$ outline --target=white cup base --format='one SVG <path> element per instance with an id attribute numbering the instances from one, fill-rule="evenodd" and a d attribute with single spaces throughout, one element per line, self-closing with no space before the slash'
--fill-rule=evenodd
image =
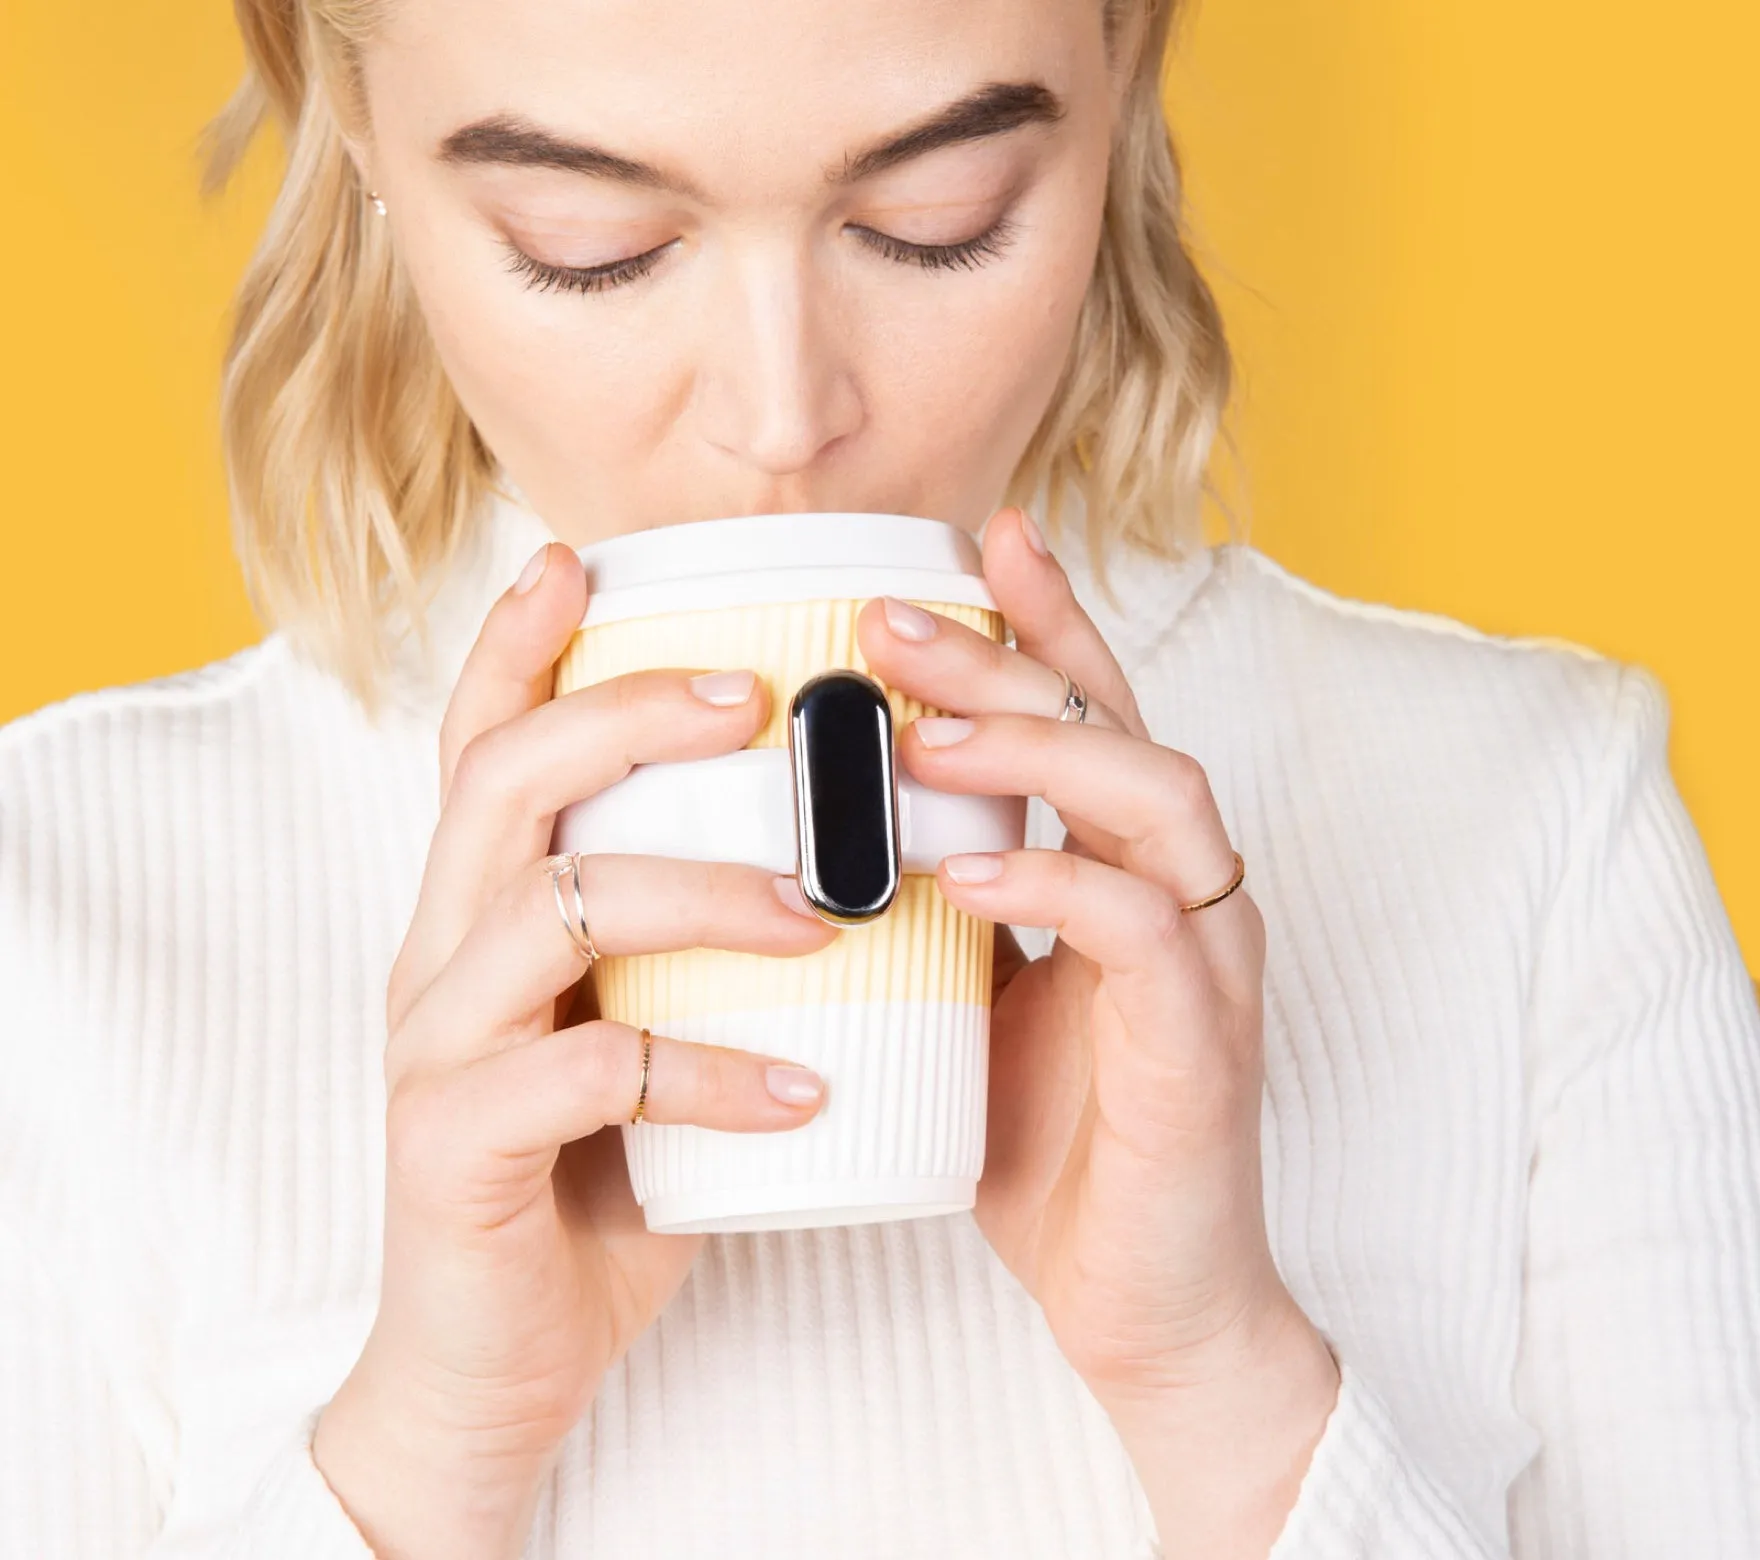
<path id="1" fill-rule="evenodd" d="M 680 1016 L 666 1027 L 676 1038 L 781 1056 L 815 1069 L 826 1081 L 828 1096 L 812 1120 L 779 1131 L 743 1132 L 647 1121 L 621 1125 L 632 1189 L 649 1229 L 683 1232 L 801 1228 L 936 1215 L 971 1208 L 983 1166 L 986 1129 L 989 1009 L 978 1005 L 920 1000 L 820 1004 Z"/>
<path id="2" fill-rule="evenodd" d="M 976 1180 L 959 1177 L 890 1178 L 864 1182 L 843 1181 L 720 1191 L 710 1189 L 653 1197 L 642 1209 L 649 1230 L 671 1233 L 725 1233 L 822 1227 L 951 1214 L 968 1210 L 975 1204 Z"/>

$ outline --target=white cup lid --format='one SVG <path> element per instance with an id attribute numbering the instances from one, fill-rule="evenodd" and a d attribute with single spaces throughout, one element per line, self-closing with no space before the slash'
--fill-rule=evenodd
<path id="1" fill-rule="evenodd" d="M 729 517 L 655 527 L 610 538 L 578 548 L 591 592 L 584 624 L 701 607 L 824 598 L 855 598 L 886 594 L 995 608 L 982 572 L 981 552 L 976 538 L 962 527 L 941 520 L 885 513 L 819 512 Z"/>

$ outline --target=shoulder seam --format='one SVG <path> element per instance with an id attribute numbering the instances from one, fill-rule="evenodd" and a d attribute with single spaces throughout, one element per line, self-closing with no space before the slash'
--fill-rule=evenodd
<path id="1" fill-rule="evenodd" d="M 1392 623 L 1466 641 L 1527 650 L 1562 650 L 1587 661 L 1614 662 L 1617 658 L 1580 642 L 1557 636 L 1538 634 L 1519 635 L 1494 633 L 1443 613 L 1356 598 L 1330 591 L 1294 572 L 1252 544 L 1240 544 L 1242 556 L 1259 571 L 1309 601 L 1339 615 L 1370 622 Z"/>
<path id="2" fill-rule="evenodd" d="M 1619 763 L 1623 748 L 1638 755 L 1645 740 L 1657 740 L 1659 761 L 1667 769 L 1666 747 L 1671 708 L 1665 685 L 1649 668 L 1638 662 L 1619 662 L 1592 762 L 1587 769 L 1582 798 L 1573 815 L 1560 866 L 1538 920 L 1526 976 L 1527 988 L 1520 1032 L 1521 1055 L 1531 1059 L 1538 1041 L 1535 1032 L 1538 996 L 1537 975 L 1548 956 L 1563 903 L 1582 867 L 1590 835 L 1617 826 L 1620 810 L 1630 799 L 1621 795 L 1624 788 L 1635 784 L 1633 765 Z M 1525 1081 L 1523 1107 L 1526 1152 L 1531 1157 L 1542 1123 L 1534 1117 L 1530 1086 Z M 1553 1107 L 1583 1073 L 1582 1063 L 1554 1091 Z M 1646 731 L 1647 723 L 1660 721 L 1655 737 Z"/>
<path id="3" fill-rule="evenodd" d="M 76 691 L 0 723 L 0 750 L 68 722 L 121 709 L 190 709 L 231 695 L 247 687 L 284 656 L 287 644 L 284 633 L 276 631 L 215 661 L 139 681 Z"/>

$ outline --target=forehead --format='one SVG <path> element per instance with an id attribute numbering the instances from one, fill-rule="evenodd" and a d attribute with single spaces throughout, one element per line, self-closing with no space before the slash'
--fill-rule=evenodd
<path id="1" fill-rule="evenodd" d="M 650 150 L 714 179 L 719 170 L 810 162 L 830 167 L 850 148 L 989 82 L 1038 78 L 1068 99 L 1075 60 L 1099 46 L 1099 0 L 401 0 L 366 50 L 365 63 L 377 133 L 416 140 L 431 149 L 460 124 L 504 111 L 641 156 Z"/>

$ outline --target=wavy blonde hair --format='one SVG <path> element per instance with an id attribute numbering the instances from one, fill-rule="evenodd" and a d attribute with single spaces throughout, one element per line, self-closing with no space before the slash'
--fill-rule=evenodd
<path id="1" fill-rule="evenodd" d="M 497 462 L 453 393 L 382 223 L 373 219 L 343 135 L 364 120 L 357 59 L 387 0 L 234 0 L 248 62 L 242 82 L 206 130 L 204 192 L 223 189 L 258 134 L 272 119 L 288 151 L 280 190 L 237 292 L 221 387 L 221 430 L 236 544 L 253 608 L 376 712 L 393 653 L 392 617 L 405 617 L 427 648 L 426 606 L 492 484 Z M 1108 592 L 1106 552 L 1117 543 L 1174 559 L 1203 544 L 1202 500 L 1215 497 L 1234 532 L 1237 520 L 1207 478 L 1233 374 L 1219 309 L 1186 244 L 1180 162 L 1164 116 L 1162 73 L 1171 29 L 1188 0 L 1102 0 L 1108 48 L 1132 47 L 1125 109 L 1113 149 L 1098 256 L 1064 374 L 1009 483 L 1005 501 L 1027 505 L 1044 493 L 1043 521 L 1055 537 L 1072 487 L 1082 496 L 1092 572 Z"/>

